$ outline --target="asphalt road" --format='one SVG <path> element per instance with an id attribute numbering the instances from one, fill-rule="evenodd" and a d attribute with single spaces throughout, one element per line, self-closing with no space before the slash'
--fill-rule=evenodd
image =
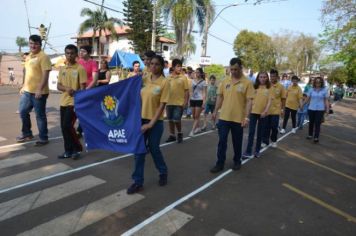
<path id="1" fill-rule="evenodd" d="M 48 120 L 51 140 L 49 144 L 43 147 L 34 147 L 33 143 L 15 144 L 14 140 L 20 129 L 20 120 L 16 112 L 19 98 L 15 89 L 7 87 L 0 87 L 0 235 L 150 235 L 154 236 L 171 235 L 356 235 L 356 161 L 355 157 L 356 143 L 355 120 L 356 100 L 347 100 L 337 103 L 334 107 L 335 114 L 327 117 L 323 126 L 319 144 L 315 144 L 305 139 L 307 126 L 295 134 L 288 133 L 280 138 L 277 149 L 267 147 L 263 152 L 261 158 L 247 160 L 239 171 L 229 169 L 232 164 L 232 148 L 229 142 L 227 163 L 224 171 L 218 174 L 212 174 L 208 171 L 215 163 L 216 147 L 218 139 L 216 131 L 209 131 L 193 138 L 186 137 L 182 144 L 163 144 L 162 148 L 169 170 L 168 186 L 158 187 L 158 174 L 149 155 L 146 160 L 145 183 L 143 191 L 138 194 L 127 196 L 126 189 L 131 183 L 130 177 L 134 162 L 132 156 L 104 151 L 91 151 L 83 154 L 80 160 L 59 160 L 55 157 L 63 151 L 63 141 L 61 137 L 59 125 L 59 94 L 51 94 L 48 100 Z M 188 135 L 191 125 L 191 120 L 184 120 L 184 133 Z M 33 118 L 33 131 L 37 134 L 36 122 Z M 167 136 L 166 130 L 162 142 Z"/>

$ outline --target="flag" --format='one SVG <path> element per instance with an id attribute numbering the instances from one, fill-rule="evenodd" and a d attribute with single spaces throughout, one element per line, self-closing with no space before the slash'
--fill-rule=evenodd
<path id="1" fill-rule="evenodd" d="M 74 95 L 75 105 L 75 111 L 83 130 L 86 146 L 88 150 L 93 149 L 102 149 L 125 153 L 146 153 L 143 135 L 141 131 L 141 99 L 140 92 L 142 85 L 142 76 L 136 76 L 119 82 L 104 86 L 97 87 L 92 89 L 79 91 Z"/>

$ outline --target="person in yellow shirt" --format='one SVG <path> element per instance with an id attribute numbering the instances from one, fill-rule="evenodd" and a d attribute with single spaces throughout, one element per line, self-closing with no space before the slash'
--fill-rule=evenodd
<path id="1" fill-rule="evenodd" d="M 273 97 L 270 108 L 268 113 L 266 130 L 265 131 L 262 140 L 262 147 L 268 146 L 271 139 L 271 147 L 276 148 L 277 146 L 277 141 L 279 121 L 280 117 L 283 113 L 285 106 L 286 94 L 286 90 L 282 84 L 278 82 L 279 76 L 277 70 L 271 68 L 270 73 L 271 91 Z"/>
<path id="2" fill-rule="evenodd" d="M 141 129 L 144 134 L 145 143 L 148 143 L 148 147 L 154 161 L 155 165 L 159 172 L 159 186 L 165 186 L 167 183 L 168 172 L 167 171 L 167 167 L 160 149 L 160 141 L 164 130 L 163 121 L 163 112 L 169 97 L 169 84 L 163 75 L 164 59 L 158 55 L 154 55 L 150 63 L 150 69 L 151 73 L 143 81 L 143 86 L 141 90 L 142 109 L 141 113 L 142 119 L 142 125 Z M 144 181 L 144 172 L 145 154 L 135 154 L 135 168 L 131 178 L 135 181 L 127 190 L 127 194 L 133 194 L 142 190 Z"/>
<path id="3" fill-rule="evenodd" d="M 75 129 L 74 124 L 77 118 L 74 109 L 74 93 L 79 90 L 83 90 L 86 88 L 87 76 L 86 70 L 83 66 L 76 62 L 76 59 L 78 55 L 78 48 L 74 45 L 70 44 L 65 47 L 65 55 L 67 62 L 65 66 L 60 68 L 58 78 L 57 89 L 62 92 L 60 100 L 60 109 L 61 127 L 64 143 L 64 153 L 57 157 L 61 159 L 66 158 L 71 158 L 76 159 L 80 157 L 80 152 L 82 151 L 82 147 Z"/>
<path id="4" fill-rule="evenodd" d="M 285 131 L 289 118 L 289 116 L 291 116 L 292 122 L 292 133 L 296 133 L 297 129 L 296 124 L 296 120 L 297 110 L 303 106 L 302 97 L 303 99 L 303 94 L 301 89 L 298 85 L 299 79 L 298 77 L 294 75 L 291 79 L 292 81 L 292 85 L 288 87 L 287 92 L 287 96 L 285 108 L 284 115 L 283 125 L 281 130 L 280 133 L 283 134 L 287 131 Z"/>
<path id="5" fill-rule="evenodd" d="M 218 130 L 219 138 L 217 154 L 217 160 L 215 166 L 209 171 L 212 173 L 223 171 L 226 158 L 227 142 L 229 132 L 231 131 L 232 140 L 234 152 L 234 156 L 233 159 L 234 163 L 232 167 L 233 170 L 239 170 L 241 167 L 242 147 L 243 133 L 243 128 L 247 126 L 249 122 L 249 118 L 254 90 L 252 82 L 243 75 L 242 61 L 238 58 L 232 58 L 230 61 L 230 72 L 231 76 L 229 76 L 220 83 L 217 94 L 217 100 L 215 109 L 212 115 L 212 119 L 215 124 L 215 122 L 218 112 L 221 107 L 220 114 L 217 126 Z"/>
<path id="6" fill-rule="evenodd" d="M 188 101 L 189 97 L 189 93 L 188 80 L 184 74 L 182 74 L 182 61 L 178 59 L 174 59 L 172 62 L 173 71 L 171 75 L 169 76 L 167 80 L 170 85 L 169 99 L 167 105 L 166 109 L 166 113 L 169 123 L 169 130 L 170 134 L 166 142 L 173 142 L 177 140 L 178 144 L 179 143 L 183 142 L 183 137 L 181 125 L 181 120 L 183 112 L 183 108 L 187 106 Z M 175 127 L 177 130 L 177 138 L 175 135 Z"/>
<path id="7" fill-rule="evenodd" d="M 133 69 L 133 71 L 128 73 L 127 78 L 133 77 L 141 74 L 140 71 L 140 63 L 139 61 L 135 61 L 132 63 Z"/>
<path id="8" fill-rule="evenodd" d="M 151 59 L 157 54 L 153 51 L 149 50 L 144 53 L 144 64 L 145 66 L 142 72 L 143 73 L 143 77 L 147 77 L 150 72 L 150 65 Z"/>
<path id="9" fill-rule="evenodd" d="M 257 131 L 256 144 L 254 156 L 256 158 L 260 157 L 260 152 L 263 134 L 265 131 L 267 123 L 267 117 L 272 98 L 272 93 L 270 89 L 270 84 L 269 77 L 267 72 L 259 72 L 255 81 L 254 86 L 255 91 L 252 102 L 252 109 L 250 115 L 249 133 L 248 138 L 248 143 L 244 154 L 242 159 L 247 159 L 253 157 L 252 152 L 252 148 L 254 140 L 255 135 L 256 125 L 258 122 Z"/>
<path id="10" fill-rule="evenodd" d="M 39 132 L 39 140 L 34 144 L 37 146 L 42 146 L 48 143 L 48 133 L 46 111 L 46 102 L 48 97 L 49 91 L 48 83 L 49 73 L 51 70 L 51 63 L 49 57 L 41 50 L 42 40 L 39 35 L 31 35 L 29 38 L 29 42 L 30 54 L 26 57 L 25 66 L 25 78 L 23 86 L 20 92 L 21 95 L 19 107 L 19 111 L 22 122 L 22 134 L 16 138 L 16 142 L 24 142 L 33 139 L 34 137 L 32 133 L 31 126 L 30 112 L 34 108 L 36 115 L 36 119 Z"/>

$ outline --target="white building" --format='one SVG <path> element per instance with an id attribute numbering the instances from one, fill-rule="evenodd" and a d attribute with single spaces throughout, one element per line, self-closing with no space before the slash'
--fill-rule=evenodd
<path id="1" fill-rule="evenodd" d="M 99 32 L 97 32 L 94 41 L 94 46 L 92 54 L 94 57 L 98 56 L 98 50 L 100 44 L 102 54 L 101 57 L 111 57 L 117 49 L 118 50 L 134 53 L 133 49 L 128 38 L 127 30 L 130 28 L 127 26 L 117 26 L 115 28 L 119 39 L 112 38 L 110 31 L 103 32 L 99 40 Z M 165 60 L 170 60 L 172 54 L 175 47 L 176 43 L 175 41 L 168 38 L 163 37 L 159 37 L 156 43 L 157 48 L 156 52 L 164 57 Z M 78 47 L 88 45 L 92 46 L 93 35 L 93 31 L 88 31 L 81 35 L 76 37 Z"/>

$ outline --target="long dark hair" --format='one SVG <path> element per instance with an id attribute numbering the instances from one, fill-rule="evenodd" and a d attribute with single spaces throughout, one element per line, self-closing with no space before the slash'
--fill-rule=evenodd
<path id="1" fill-rule="evenodd" d="M 268 73 L 264 71 L 258 73 L 254 84 L 254 88 L 257 89 L 259 88 L 260 84 L 259 78 L 261 74 L 266 74 L 268 79 L 267 78 L 266 84 L 266 88 L 268 88 L 269 90 L 270 86 L 270 82 Z"/>
<path id="2" fill-rule="evenodd" d="M 199 71 L 200 77 L 199 79 L 203 79 L 204 81 L 205 77 L 205 74 L 202 68 L 198 68 L 195 70 Z"/>
<path id="3" fill-rule="evenodd" d="M 320 80 L 321 84 L 321 88 L 324 88 L 325 86 L 325 82 L 323 78 L 321 77 L 315 77 L 313 83 L 313 88 L 316 88 L 316 80 Z"/>
<path id="4" fill-rule="evenodd" d="M 164 69 L 164 65 L 165 65 L 163 57 L 159 55 L 155 55 L 151 58 L 151 62 L 153 59 L 157 59 L 159 62 L 161 66 L 161 72 L 160 70 L 161 76 L 164 76 L 163 69 Z"/>

